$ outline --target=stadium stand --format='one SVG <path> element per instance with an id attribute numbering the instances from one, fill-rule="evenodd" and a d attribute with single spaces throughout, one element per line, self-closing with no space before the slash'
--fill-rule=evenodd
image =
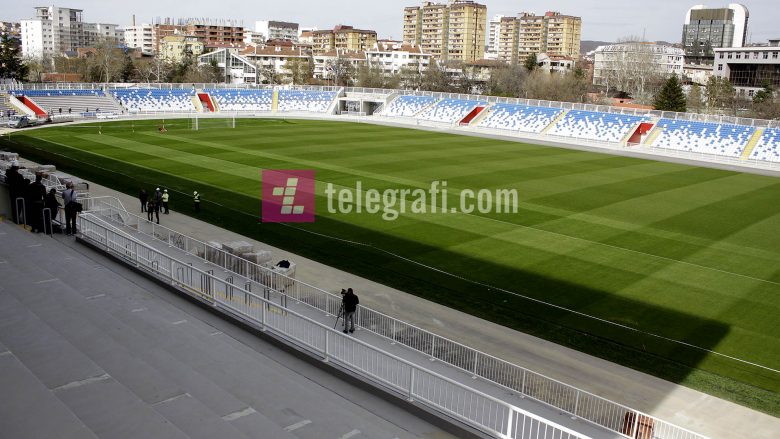
<path id="1" fill-rule="evenodd" d="M 326 112 L 336 97 L 337 92 L 321 91 L 282 90 L 278 92 L 278 106 L 277 110 L 281 112 L 303 111 L 312 112 Z"/>
<path id="2" fill-rule="evenodd" d="M 0 93 L 0 117 L 4 117 L 7 115 L 9 110 L 12 110 L 8 102 L 8 98 L 7 94 L 3 93 Z"/>
<path id="3" fill-rule="evenodd" d="M 547 132 L 552 135 L 599 141 L 614 142 L 620 142 L 637 124 L 646 119 L 641 116 L 626 115 L 576 110 L 571 110 Z"/>
<path id="4" fill-rule="evenodd" d="M 249 90 L 237 89 L 204 89 L 204 92 L 210 95 L 218 105 L 219 110 L 224 111 L 271 111 L 272 107 L 273 91 L 269 89 L 261 90 L 247 89 Z"/>
<path id="5" fill-rule="evenodd" d="M 489 108 L 490 113 L 483 120 L 479 122 L 478 126 L 483 127 L 527 132 L 540 133 L 556 119 L 563 110 L 557 108 L 526 106 L 527 105 L 508 104 L 498 103 Z"/>
<path id="6" fill-rule="evenodd" d="M 412 117 L 418 114 L 425 108 L 431 105 L 437 101 L 437 98 L 426 96 L 409 96 L 403 95 L 394 100 L 383 114 L 386 116 L 395 117 Z"/>
<path id="7" fill-rule="evenodd" d="M 661 133 L 656 137 L 651 146 L 661 148 L 711 154 L 739 158 L 756 128 L 747 126 L 678 120 L 662 119 L 658 122 L 657 127 L 662 129 Z"/>
<path id="8" fill-rule="evenodd" d="M 102 113 L 121 113 L 122 109 L 117 105 L 115 101 L 108 96 L 101 89 L 84 89 L 80 90 L 66 89 L 55 89 L 53 90 L 15 90 L 10 92 L 16 96 L 25 96 L 31 99 L 40 107 L 45 111 L 53 115 L 62 114 L 68 114 L 70 109 L 72 114 L 80 114 L 88 111 L 92 113 L 98 110 Z"/>
<path id="9" fill-rule="evenodd" d="M 780 128 L 767 128 L 762 135 L 749 157 L 748 159 L 772 162 L 780 162 Z"/>
<path id="10" fill-rule="evenodd" d="M 460 121 L 473 110 L 476 106 L 483 106 L 488 103 L 484 101 L 454 99 L 443 99 L 430 108 L 422 112 L 417 118 L 437 122 L 444 122 L 451 123 Z"/>
<path id="11" fill-rule="evenodd" d="M 131 112 L 151 111 L 152 112 L 193 112 L 195 109 L 192 103 L 192 98 L 195 94 L 195 90 L 191 89 L 112 89 L 111 91 L 126 109 Z"/>

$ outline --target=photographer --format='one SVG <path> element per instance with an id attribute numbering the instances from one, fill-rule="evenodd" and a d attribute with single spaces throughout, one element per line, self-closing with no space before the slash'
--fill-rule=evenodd
<path id="1" fill-rule="evenodd" d="M 351 287 L 345 292 L 342 291 L 343 298 L 342 303 L 344 310 L 344 333 L 353 333 L 355 328 L 354 321 L 354 317 L 356 310 L 356 308 L 359 303 L 358 296 L 354 294 L 354 293 Z M 347 328 L 349 323 L 349 329 Z"/>

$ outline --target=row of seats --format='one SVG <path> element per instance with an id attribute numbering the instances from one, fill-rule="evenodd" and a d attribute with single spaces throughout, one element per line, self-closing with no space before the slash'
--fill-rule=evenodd
<path id="1" fill-rule="evenodd" d="M 97 89 L 54 89 L 52 90 L 11 90 L 10 93 L 16 96 L 40 97 L 53 96 L 105 96 L 103 90 Z"/>
<path id="2" fill-rule="evenodd" d="M 755 127 L 714 123 L 661 119 L 656 125 L 663 130 L 653 142 L 652 146 L 661 148 L 734 157 L 740 157 L 755 131 Z"/>
<path id="3" fill-rule="evenodd" d="M 131 112 L 191 112 L 196 110 L 192 102 L 192 98 L 195 94 L 195 89 L 113 89 L 111 91 L 126 109 Z"/>
<path id="4" fill-rule="evenodd" d="M 265 90 L 243 89 L 204 89 L 204 92 L 209 94 L 212 99 L 217 103 L 219 110 L 224 111 L 272 111 L 273 90 L 263 89 Z"/>
<path id="5" fill-rule="evenodd" d="M 408 96 L 404 95 L 397 98 L 389 105 L 383 113 L 385 116 L 396 117 L 412 117 L 418 114 L 425 108 L 436 102 L 437 98 L 426 96 Z"/>
<path id="6" fill-rule="evenodd" d="M 563 110 L 555 108 L 530 106 L 515 104 L 500 103 L 494 105 L 489 108 L 490 113 L 477 124 L 482 127 L 535 133 L 539 133 L 552 123 L 560 114 Z"/>
<path id="7" fill-rule="evenodd" d="M 312 112 L 326 112 L 336 97 L 336 92 L 306 91 L 294 90 L 280 90 L 278 93 L 278 104 L 277 111 L 284 112 L 295 112 L 299 111 Z"/>
<path id="8" fill-rule="evenodd" d="M 113 99 L 105 95 L 100 96 L 96 94 L 88 94 L 86 95 L 63 95 L 41 96 L 28 96 L 43 110 L 52 115 L 83 114 L 88 112 L 115 113 L 123 112 Z"/>
<path id="9" fill-rule="evenodd" d="M 418 117 L 420 119 L 438 122 L 452 123 L 459 122 L 478 106 L 482 106 L 487 105 L 487 102 L 474 100 L 452 99 L 442 99 L 433 106 L 420 113 Z"/>
<path id="10" fill-rule="evenodd" d="M 547 134 L 590 140 L 613 142 L 619 142 L 645 118 L 640 116 L 607 113 L 578 110 L 571 110 L 557 123 L 549 130 Z"/>
<path id="11" fill-rule="evenodd" d="M 758 160 L 774 162 L 780 162 L 780 128 L 766 128 L 761 137 L 748 158 L 754 160 Z"/>

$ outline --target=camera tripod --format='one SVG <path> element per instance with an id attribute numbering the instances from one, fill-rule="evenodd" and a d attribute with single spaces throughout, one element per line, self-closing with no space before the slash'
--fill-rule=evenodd
<path id="1" fill-rule="evenodd" d="M 344 304 L 342 303 L 338 312 L 337 317 L 337 318 L 334 325 L 334 329 L 337 327 L 339 319 L 344 319 L 345 316 L 344 311 Z M 344 321 L 344 325 L 346 326 L 346 321 Z"/>

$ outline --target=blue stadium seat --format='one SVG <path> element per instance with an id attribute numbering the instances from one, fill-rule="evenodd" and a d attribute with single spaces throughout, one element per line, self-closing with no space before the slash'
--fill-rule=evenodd
<path id="1" fill-rule="evenodd" d="M 750 139 L 755 131 L 755 127 L 707 122 L 661 119 L 656 126 L 664 129 L 653 142 L 653 147 L 733 157 L 740 157 Z"/>
<path id="2" fill-rule="evenodd" d="M 296 111 L 309 112 L 326 112 L 336 97 L 336 92 L 310 91 L 306 90 L 280 90 L 278 93 L 278 104 L 277 111 L 282 112 L 292 112 Z"/>
<path id="3" fill-rule="evenodd" d="M 437 122 L 443 122 L 450 123 L 459 122 L 478 106 L 484 106 L 488 103 L 485 101 L 454 99 L 443 99 L 421 113 L 420 112 L 419 119 Z"/>
<path id="4" fill-rule="evenodd" d="M 127 110 L 131 112 L 141 112 L 145 111 L 154 112 L 191 112 L 196 110 L 192 102 L 192 98 L 195 94 L 195 89 L 112 89 L 111 91 Z"/>
<path id="5" fill-rule="evenodd" d="M 392 102 L 383 113 L 383 115 L 393 117 L 412 117 L 416 115 L 425 108 L 436 102 L 437 98 L 426 96 L 410 96 L 404 95 L 397 98 Z"/>
<path id="6" fill-rule="evenodd" d="M 571 110 L 547 132 L 547 134 L 581 139 L 611 142 L 620 142 L 632 129 L 647 118 L 640 116 L 597 112 L 578 110 Z"/>
<path id="7" fill-rule="evenodd" d="M 526 132 L 539 133 L 552 123 L 560 114 L 563 110 L 556 108 L 528 106 L 516 104 L 499 103 L 488 108 L 489 114 L 482 120 L 477 125 L 483 127 Z"/>
<path id="8" fill-rule="evenodd" d="M 254 89 L 203 89 L 207 93 L 216 101 L 220 111 L 272 111 L 273 90 L 267 89 L 256 90 Z"/>
<path id="9" fill-rule="evenodd" d="M 749 157 L 749 159 L 773 162 L 780 162 L 780 129 L 776 128 L 767 128 L 762 135 Z"/>

